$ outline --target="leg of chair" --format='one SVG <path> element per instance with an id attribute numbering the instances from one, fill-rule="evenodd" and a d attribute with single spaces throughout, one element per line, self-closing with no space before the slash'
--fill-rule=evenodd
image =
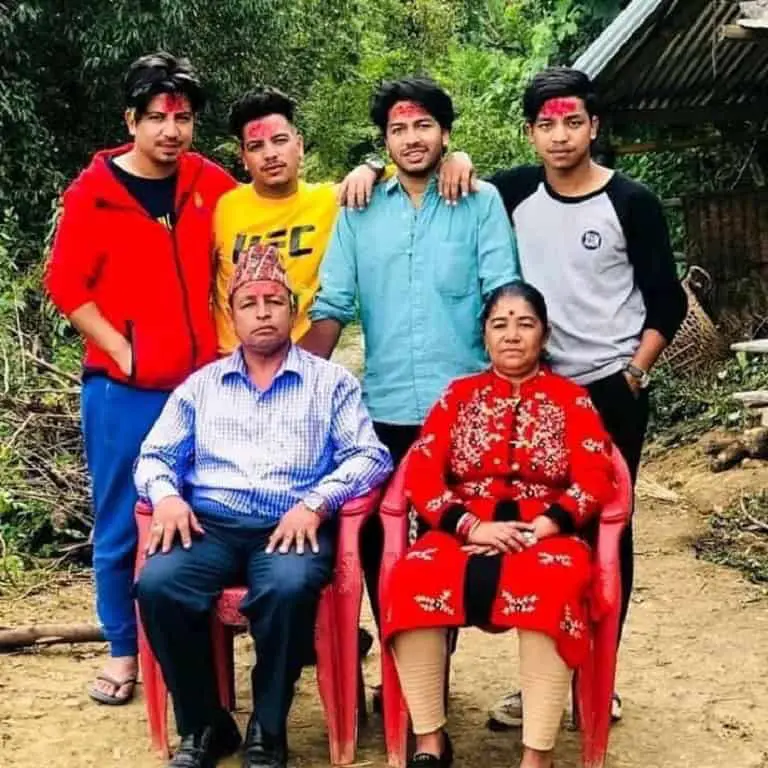
<path id="1" fill-rule="evenodd" d="M 160 667 L 147 641 L 140 623 L 138 629 L 139 661 L 145 699 L 148 724 L 151 740 L 154 747 L 165 758 L 169 757 L 170 753 L 168 738 L 167 717 L 167 691 Z"/>
<path id="2" fill-rule="evenodd" d="M 408 726 L 408 715 L 391 649 L 388 644 L 382 644 L 381 654 L 382 702 L 384 731 L 388 765 L 392 768 L 405 768 L 407 754 Z M 380 603 L 386 606 L 386 593 L 390 578 L 395 564 L 406 550 L 407 518 L 381 514 L 385 545 L 382 563 L 380 581 Z"/>
<path id="3" fill-rule="evenodd" d="M 344 765 L 354 761 L 357 741 L 358 719 L 358 686 L 360 677 L 359 640 L 358 628 L 363 587 L 362 572 L 359 557 L 359 537 L 363 516 L 350 516 L 342 520 L 334 581 L 324 594 L 320 610 L 325 621 L 330 614 L 330 632 L 315 634 L 318 641 L 318 669 L 319 683 L 324 678 L 326 670 L 322 668 L 330 655 L 327 649 L 320 648 L 326 638 L 335 645 L 335 662 L 329 672 L 334 681 L 333 685 L 326 681 L 321 687 L 321 696 L 325 687 L 326 697 L 332 688 L 338 698 L 334 708 L 336 716 L 334 724 L 338 729 L 335 735 L 331 731 L 331 718 L 329 717 L 329 743 L 332 763 Z M 330 702 L 324 702 L 327 714 L 331 709 Z M 319 620 L 318 627 L 323 628 Z"/>
<path id="4" fill-rule="evenodd" d="M 611 702 L 614 689 L 616 662 L 616 644 L 619 628 L 619 606 L 617 605 L 594 627 L 593 648 L 588 658 L 578 671 L 576 686 L 576 702 L 580 730 L 582 735 L 583 768 L 603 768 L 609 739 Z"/>
<path id="5" fill-rule="evenodd" d="M 317 678 L 319 691 L 324 710 L 328 734 L 330 761 L 332 765 L 339 765 L 342 761 L 342 744 L 343 698 L 341 690 L 341 681 L 338 672 L 340 668 L 340 655 L 339 638 L 337 630 L 339 626 L 333 598 L 333 585 L 324 590 L 319 604 L 315 632 L 315 643 L 317 663 Z"/>
<path id="6" fill-rule="evenodd" d="M 218 619 L 215 610 L 212 614 L 211 625 L 212 653 L 219 698 L 222 707 L 230 711 L 235 710 L 236 702 L 234 675 L 234 631 Z"/>

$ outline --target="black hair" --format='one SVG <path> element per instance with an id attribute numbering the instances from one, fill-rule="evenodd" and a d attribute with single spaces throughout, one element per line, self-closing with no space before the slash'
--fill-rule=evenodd
<path id="1" fill-rule="evenodd" d="M 152 99 L 159 94 L 167 93 L 187 97 L 194 114 L 204 109 L 206 99 L 204 90 L 196 72 L 187 58 L 177 58 L 163 51 L 146 55 L 135 60 L 130 66 L 124 78 L 124 98 L 126 107 L 134 109 L 137 120 L 144 115 Z"/>
<path id="2" fill-rule="evenodd" d="M 590 117 L 598 116 L 599 112 L 599 104 L 595 85 L 588 75 L 579 70 L 563 67 L 552 67 L 544 70 L 535 75 L 524 91 L 522 103 L 525 120 L 529 123 L 535 122 L 544 103 L 553 98 L 575 97 L 583 100 L 586 110 Z"/>
<path id="3" fill-rule="evenodd" d="M 454 120 L 456 116 L 451 98 L 434 80 L 423 76 L 405 78 L 397 81 L 387 81 L 383 82 L 372 98 L 370 112 L 372 122 L 385 134 L 390 110 L 398 101 L 412 101 L 424 108 L 439 124 L 443 130 L 450 131 Z"/>
<path id="4" fill-rule="evenodd" d="M 531 284 L 520 280 L 516 280 L 502 285 L 493 290 L 484 304 L 481 315 L 481 323 L 484 328 L 492 312 L 502 298 L 521 298 L 529 305 L 545 330 L 548 328 L 548 313 L 545 300 L 541 292 Z"/>
<path id="5" fill-rule="evenodd" d="M 247 123 L 274 114 L 283 115 L 289 123 L 294 124 L 295 103 L 289 96 L 277 89 L 270 87 L 262 87 L 250 91 L 232 105 L 229 117 L 229 132 L 242 143 L 243 139 L 243 129 Z"/>

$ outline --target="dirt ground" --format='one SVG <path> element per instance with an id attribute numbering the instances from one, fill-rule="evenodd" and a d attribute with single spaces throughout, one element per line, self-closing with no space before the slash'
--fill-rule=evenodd
<path id="1" fill-rule="evenodd" d="M 620 662 L 619 687 L 625 702 L 625 719 L 612 733 L 609 766 L 624 768 L 768 768 L 768 688 L 764 639 L 768 630 L 768 601 L 760 589 L 746 583 L 737 573 L 695 559 L 690 543 L 704 522 L 704 510 L 731 499 L 741 491 L 768 486 L 768 469 L 740 470 L 712 476 L 693 449 L 682 449 L 645 465 L 637 520 L 637 584 Z M 85 694 L 86 684 L 100 668 L 105 650 L 100 644 L 62 647 L 0 656 L 0 764 L 6 768 L 66 768 L 99 767 L 157 768 L 163 764 L 149 749 L 141 689 L 132 705 L 111 709 L 91 703 Z M 454 663 L 450 723 L 460 765 L 483 760 L 487 765 L 515 766 L 520 755 L 519 734 L 491 734 L 484 727 L 486 709 L 498 695 L 515 685 L 517 677 L 514 635 L 489 636 L 473 630 L 463 633 Z M 87 621 L 92 618 L 90 585 L 84 581 L 48 589 L 23 601 L 6 601 L 0 608 L 0 625 L 17 625 L 40 620 Z M 311 768 L 327 765 L 327 747 L 312 669 L 307 671 L 301 682 L 290 724 L 291 764 Z M 380 721 L 374 716 L 362 736 L 359 762 L 376 767 L 384 765 Z M 244 638 L 238 641 L 238 720 L 243 725 L 247 718 L 249 645 Z M 558 768 L 577 768 L 578 737 L 564 730 L 558 748 Z M 366 664 L 366 680 L 372 685 L 378 678 L 378 657 L 375 651 Z M 677 501 L 660 501 L 659 485 L 680 495 Z M 225 766 L 239 765 L 233 758 Z"/>

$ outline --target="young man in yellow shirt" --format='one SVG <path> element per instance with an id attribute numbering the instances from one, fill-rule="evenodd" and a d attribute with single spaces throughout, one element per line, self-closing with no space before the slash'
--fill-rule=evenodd
<path id="1" fill-rule="evenodd" d="M 220 198 L 214 216 L 214 235 L 217 261 L 214 306 L 220 354 L 229 354 L 237 344 L 228 307 L 228 285 L 240 255 L 257 242 L 277 246 L 290 283 L 298 296 L 298 312 L 292 335 L 294 343 L 302 338 L 310 326 L 308 310 L 319 287 L 319 267 L 327 246 L 338 210 L 337 196 L 344 196 L 348 205 L 362 207 L 369 201 L 374 184 L 384 171 L 384 162 L 369 160 L 351 173 L 340 187 L 332 182 L 308 183 L 299 178 L 304 149 L 302 137 L 294 125 L 294 102 L 277 89 L 267 87 L 248 93 L 232 107 L 229 123 L 230 131 L 240 142 L 243 163 L 251 178 L 251 183 L 241 185 Z M 470 190 L 471 163 L 467 159 L 453 167 L 444 162 L 440 179 L 441 194 L 449 201 Z"/>
<path id="2" fill-rule="evenodd" d="M 311 184 L 298 179 L 303 153 L 303 139 L 294 126 L 294 105 L 290 98 L 275 89 L 267 88 L 246 95 L 233 106 L 230 116 L 230 132 L 240 140 L 243 161 L 253 183 L 241 185 L 221 198 L 214 214 L 214 234 L 217 256 L 215 311 L 220 353 L 230 353 L 237 344 L 227 303 L 228 285 L 240 255 L 257 243 L 275 245 L 280 253 L 288 278 L 298 297 L 298 315 L 292 334 L 294 342 L 302 337 L 311 325 L 307 313 L 319 285 L 319 265 L 326 248 L 338 209 L 335 184 L 329 183 Z M 366 169 L 372 184 L 376 177 L 375 171 Z"/>

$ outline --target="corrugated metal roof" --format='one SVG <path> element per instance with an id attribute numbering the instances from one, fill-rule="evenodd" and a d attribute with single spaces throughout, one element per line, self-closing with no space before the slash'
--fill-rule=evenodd
<path id="1" fill-rule="evenodd" d="M 747 42 L 724 39 L 721 34 L 722 25 L 734 23 L 740 16 L 739 5 L 731 0 L 634 0 L 573 64 L 596 79 L 607 111 L 616 123 L 645 120 L 672 122 L 694 122 L 698 120 L 755 119 L 768 116 L 768 41 Z"/>

